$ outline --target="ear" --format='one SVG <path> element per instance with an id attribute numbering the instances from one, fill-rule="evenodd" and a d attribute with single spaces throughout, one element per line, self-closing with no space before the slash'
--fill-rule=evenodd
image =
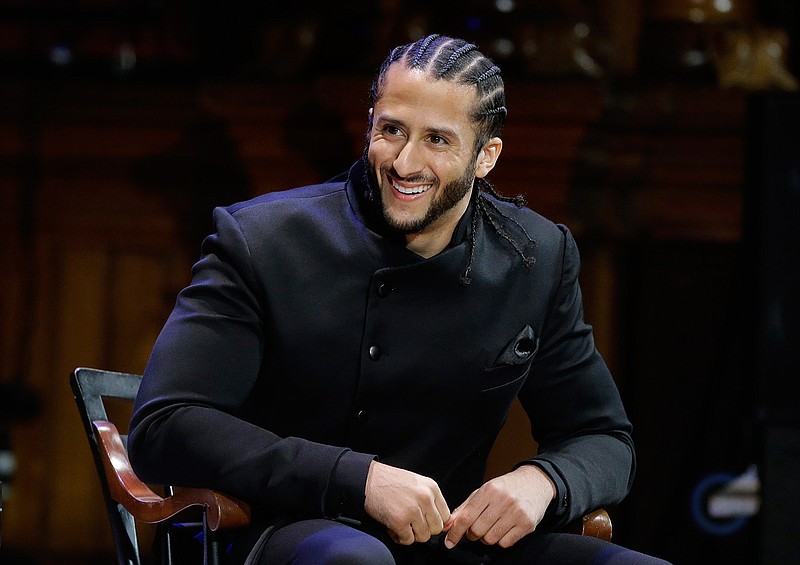
<path id="1" fill-rule="evenodd" d="M 500 137 L 495 137 L 488 140 L 481 149 L 478 154 L 476 165 L 475 177 L 480 178 L 484 178 L 494 167 L 501 152 L 503 143 Z"/>

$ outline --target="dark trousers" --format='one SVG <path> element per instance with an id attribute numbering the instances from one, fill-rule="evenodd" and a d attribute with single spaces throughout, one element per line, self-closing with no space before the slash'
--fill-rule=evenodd
<path id="1" fill-rule="evenodd" d="M 487 546 L 479 542 L 463 542 L 451 550 L 444 548 L 441 535 L 427 543 L 400 546 L 390 541 L 383 532 L 365 532 L 343 524 L 327 520 L 318 519 L 301 521 L 273 528 L 257 542 L 246 563 L 256 565 L 477 565 L 485 564 L 502 565 L 670 565 L 665 561 L 591 537 L 562 533 L 531 534 L 509 549 Z"/>

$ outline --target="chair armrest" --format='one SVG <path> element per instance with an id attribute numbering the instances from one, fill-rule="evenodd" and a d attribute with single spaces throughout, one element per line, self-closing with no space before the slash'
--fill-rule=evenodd
<path id="1" fill-rule="evenodd" d="M 568 526 L 568 531 L 572 533 L 599 538 L 610 542 L 612 538 L 612 523 L 609 515 L 605 509 L 598 509 L 583 516 L 581 520 L 577 520 Z"/>
<path id="2" fill-rule="evenodd" d="M 168 497 L 159 496 L 137 477 L 133 470 L 117 429 L 113 423 L 102 420 L 92 421 L 98 440 L 98 447 L 111 497 L 129 511 L 135 518 L 147 523 L 156 523 L 164 521 L 191 507 L 202 507 L 206 510 L 208 526 L 213 531 L 242 527 L 250 524 L 250 508 L 246 503 L 210 489 L 186 488 L 176 489 L 175 494 Z M 603 508 L 588 514 L 569 526 L 569 532 L 612 541 L 612 525 L 610 517 Z"/>
<path id="3" fill-rule="evenodd" d="M 133 470 L 117 429 L 113 423 L 102 420 L 91 422 L 96 433 L 98 449 L 104 468 L 106 481 L 112 498 L 128 510 L 135 518 L 147 523 L 156 523 L 164 521 L 191 507 L 201 507 L 205 509 L 208 526 L 212 531 L 242 527 L 250 524 L 250 509 L 247 504 L 221 493 L 207 489 L 189 488 L 176 489 L 174 495 L 166 497 L 159 496 L 137 477 Z"/>

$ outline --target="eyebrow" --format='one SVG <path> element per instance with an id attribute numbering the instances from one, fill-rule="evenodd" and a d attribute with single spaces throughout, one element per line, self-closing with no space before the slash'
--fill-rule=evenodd
<path id="1" fill-rule="evenodd" d="M 451 139 L 461 141 L 461 138 L 456 131 L 451 128 L 440 126 L 426 126 L 425 131 L 429 134 L 440 135 Z M 389 123 L 403 127 L 407 127 L 407 124 L 403 120 L 384 115 L 377 117 L 376 123 Z"/>

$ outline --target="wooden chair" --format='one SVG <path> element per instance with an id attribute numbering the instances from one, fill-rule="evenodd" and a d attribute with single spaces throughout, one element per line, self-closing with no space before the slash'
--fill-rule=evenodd
<path id="1" fill-rule="evenodd" d="M 568 526 L 567 530 L 572 533 L 599 538 L 611 542 L 613 529 L 611 519 L 606 509 L 598 509 L 583 516 L 581 520 L 577 520 Z"/>
<path id="2" fill-rule="evenodd" d="M 102 489 L 115 543 L 118 563 L 122 565 L 141 565 L 142 560 L 137 533 L 137 521 L 157 525 L 154 551 L 162 564 L 173 563 L 173 540 L 176 523 L 185 528 L 193 525 L 203 532 L 203 562 L 210 565 L 217 565 L 221 558 L 221 549 L 216 537 L 216 531 L 246 526 L 250 521 L 250 512 L 247 504 L 212 490 L 198 489 L 174 489 L 164 486 L 164 496 L 157 494 L 136 476 L 128 459 L 126 445 L 127 436 L 123 436 L 109 419 L 106 407 L 106 399 L 118 399 L 132 403 L 136 396 L 141 380 L 139 375 L 84 368 L 77 368 L 71 375 L 70 381 L 89 441 Z M 176 522 L 176 518 L 185 516 L 193 509 L 200 514 L 200 522 Z M 186 561 L 176 558 L 180 564 Z"/>
<path id="3" fill-rule="evenodd" d="M 250 520 L 250 510 L 247 504 L 215 491 L 203 489 L 173 489 L 167 485 L 164 496 L 158 495 L 135 475 L 127 455 L 126 443 L 127 437 L 120 434 L 117 428 L 109 419 L 105 403 L 110 398 L 131 402 L 135 399 L 141 380 L 140 375 L 77 367 L 73 372 L 70 379 L 75 399 L 81 414 L 99 477 L 115 542 L 119 565 L 142 565 L 136 526 L 137 521 L 156 525 L 156 550 L 162 564 L 172 564 L 171 525 L 176 517 L 191 509 L 199 509 L 203 517 L 198 526 L 202 528 L 204 544 L 203 553 L 205 564 L 217 565 L 221 557 L 219 544 L 216 539 L 216 531 L 246 526 Z M 607 512 L 601 508 L 585 516 L 568 527 L 569 532 L 596 537 L 610 541 L 612 532 L 611 520 Z"/>

